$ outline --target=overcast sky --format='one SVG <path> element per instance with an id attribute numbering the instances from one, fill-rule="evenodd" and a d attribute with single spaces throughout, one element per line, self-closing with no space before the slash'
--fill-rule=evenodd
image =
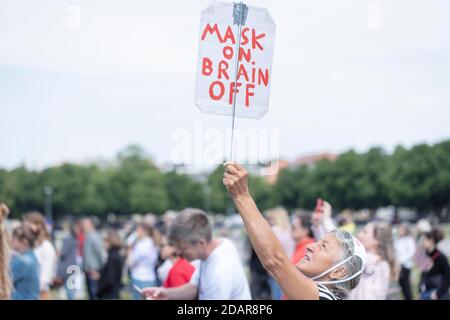
<path id="1" fill-rule="evenodd" d="M 83 162 L 93 159 L 111 158 L 123 147 L 132 143 L 142 145 L 160 164 L 170 162 L 174 144 L 171 134 L 180 129 L 192 131 L 197 120 L 205 128 L 228 129 L 231 123 L 230 118 L 202 113 L 194 104 L 194 90 L 200 14 L 210 1 L 90 0 L 0 0 L 0 167 L 11 168 L 23 163 L 32 168 L 41 168 L 66 161 Z M 268 8 L 277 26 L 269 113 L 260 120 L 237 119 L 236 126 L 240 128 L 279 129 L 279 150 L 282 157 L 292 159 L 302 154 L 320 151 L 341 152 L 351 148 L 364 151 L 373 146 L 381 146 L 390 151 L 398 144 L 409 146 L 419 143 L 433 143 L 450 138 L 450 0 L 317 0 L 249 1 L 245 3 Z M 79 28 L 76 15 L 79 10 Z"/>

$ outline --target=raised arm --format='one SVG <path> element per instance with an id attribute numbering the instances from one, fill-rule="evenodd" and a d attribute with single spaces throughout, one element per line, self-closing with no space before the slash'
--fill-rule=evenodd
<path id="1" fill-rule="evenodd" d="M 311 300 L 315 300 L 319 298 L 319 293 L 316 284 L 297 270 L 286 255 L 280 242 L 258 209 L 248 190 L 247 173 L 245 169 L 239 164 L 227 164 L 224 175 L 223 182 L 227 188 L 243 220 L 251 242 L 254 249 L 265 269 L 273 276 L 289 299 Z"/>

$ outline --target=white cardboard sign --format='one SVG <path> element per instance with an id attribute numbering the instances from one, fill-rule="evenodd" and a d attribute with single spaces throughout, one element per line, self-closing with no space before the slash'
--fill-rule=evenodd
<path id="1" fill-rule="evenodd" d="M 271 72 L 275 35 L 275 24 L 266 8 L 246 6 L 245 20 L 240 28 L 241 39 L 238 45 L 239 31 L 239 24 L 234 24 L 233 14 L 237 4 L 222 2 L 213 2 L 201 14 L 197 72 L 195 91 L 195 103 L 203 112 L 224 115 L 232 115 L 234 98 L 236 96 L 235 116 L 239 117 L 259 119 L 268 112 L 270 93 Z M 236 58 L 240 59 L 236 69 Z"/>

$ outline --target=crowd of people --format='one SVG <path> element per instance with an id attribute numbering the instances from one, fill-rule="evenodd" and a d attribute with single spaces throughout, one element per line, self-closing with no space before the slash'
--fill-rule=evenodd
<path id="1" fill-rule="evenodd" d="M 86 216 L 63 224 L 63 240 L 57 244 L 43 215 L 38 212 L 27 212 L 17 224 L 6 226 L 9 210 L 6 204 L 0 203 L 0 299 L 53 299 L 56 291 L 69 300 L 82 298 L 85 291 L 88 299 L 208 299 L 272 299 L 381 300 L 388 299 L 391 283 L 398 283 L 404 299 L 449 299 L 450 269 L 447 257 L 437 246 L 445 236 L 441 230 L 423 220 L 415 226 L 404 223 L 393 225 L 379 221 L 370 221 L 365 226 L 357 227 L 348 211 L 333 217 L 331 204 L 319 198 L 314 212 L 299 210 L 290 214 L 283 207 L 275 208 L 261 214 L 251 196 L 247 183 L 247 173 L 241 165 L 227 164 L 223 181 L 243 221 L 250 243 L 249 270 L 234 242 L 216 232 L 210 216 L 199 209 L 188 208 L 176 214 L 171 212 L 159 220 L 152 216 L 137 223 L 131 223 L 121 228 L 98 229 L 94 220 Z M 419 288 L 412 286 L 412 269 L 420 270 Z"/>

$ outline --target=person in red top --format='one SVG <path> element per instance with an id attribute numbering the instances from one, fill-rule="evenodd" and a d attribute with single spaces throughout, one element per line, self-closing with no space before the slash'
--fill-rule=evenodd
<path id="1" fill-rule="evenodd" d="M 166 250 L 171 248 L 171 252 L 169 256 L 173 263 L 173 265 L 168 274 L 167 277 L 163 283 L 163 287 L 167 288 L 171 288 L 178 287 L 190 282 L 191 277 L 195 270 L 194 266 L 187 260 L 182 257 L 177 255 L 174 248 L 170 246 L 166 246 Z"/>
<path id="2" fill-rule="evenodd" d="M 83 251 L 85 236 L 83 231 L 81 227 L 81 220 L 79 220 L 76 225 L 75 227 L 75 231 L 77 240 L 77 256 L 79 257 L 83 257 Z"/>
<path id="3" fill-rule="evenodd" d="M 313 234 L 311 228 L 311 219 L 310 215 L 306 214 L 298 214 L 293 217 L 292 223 L 292 236 L 296 244 L 295 250 L 292 256 L 291 261 L 293 264 L 297 264 L 304 256 L 306 253 L 306 247 L 310 244 L 314 243 Z"/>

